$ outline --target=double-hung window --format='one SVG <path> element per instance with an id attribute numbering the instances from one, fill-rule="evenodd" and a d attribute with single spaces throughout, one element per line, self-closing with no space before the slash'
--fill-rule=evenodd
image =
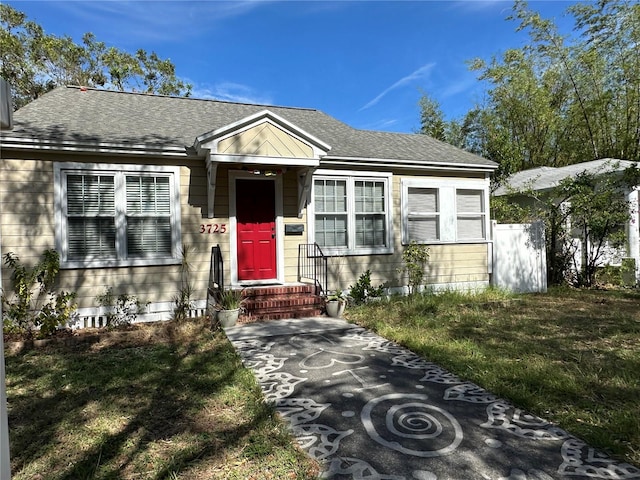
<path id="1" fill-rule="evenodd" d="M 129 165 L 115 165 L 63 163 L 55 166 L 55 198 L 57 225 L 56 239 L 63 267 L 75 267 L 145 265 L 175 263 L 180 253 L 180 211 L 178 189 L 179 169 L 172 167 L 153 167 Z"/>
<path id="2" fill-rule="evenodd" d="M 389 193 L 390 175 L 360 176 L 353 174 L 327 174 L 314 175 L 313 190 L 313 228 L 315 240 L 327 254 L 355 254 L 388 253 L 392 252 L 391 241 L 391 218 L 389 209 L 390 203 Z"/>
<path id="3" fill-rule="evenodd" d="M 467 180 L 447 179 L 407 178 L 401 180 L 402 200 L 402 220 L 403 230 L 402 235 L 403 245 L 413 241 L 420 243 L 470 242 L 487 240 L 487 214 L 488 182 L 482 179 L 471 179 Z"/>

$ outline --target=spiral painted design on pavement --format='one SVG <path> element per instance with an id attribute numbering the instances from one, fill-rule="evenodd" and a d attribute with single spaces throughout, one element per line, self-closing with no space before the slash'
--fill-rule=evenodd
<path id="1" fill-rule="evenodd" d="M 361 420 L 369 436 L 375 441 L 380 444 L 404 454 L 425 458 L 442 456 L 452 453 L 459 446 L 463 439 L 462 428 L 456 419 L 447 411 L 429 403 L 427 395 L 415 394 L 403 394 L 399 393 L 381 396 L 370 401 L 366 404 L 361 413 Z"/>

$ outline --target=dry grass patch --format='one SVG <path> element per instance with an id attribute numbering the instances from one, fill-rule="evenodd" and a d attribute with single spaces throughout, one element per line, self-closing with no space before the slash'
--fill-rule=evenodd
<path id="1" fill-rule="evenodd" d="M 37 348 L 9 348 L 6 360 L 12 468 L 13 479 L 52 479 L 103 478 L 136 479 L 212 478 L 265 479 L 273 478 L 312 479 L 318 475 L 318 466 L 303 454 L 271 407 L 265 405 L 253 375 L 243 368 L 237 355 L 222 333 L 212 331 L 203 319 L 177 324 L 172 322 L 135 326 L 123 332 L 84 332 L 73 340 L 53 341 Z"/>

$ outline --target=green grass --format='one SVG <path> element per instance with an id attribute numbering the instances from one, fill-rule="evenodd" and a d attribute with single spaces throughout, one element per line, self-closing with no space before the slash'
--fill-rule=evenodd
<path id="1" fill-rule="evenodd" d="M 14 479 L 173 479 L 178 478 L 201 479 L 315 479 L 319 468 L 298 449 L 282 422 L 266 404 L 251 372 L 243 368 L 237 355 L 222 333 L 212 332 L 203 320 L 179 324 L 171 323 L 143 326 L 125 332 L 103 333 L 99 340 L 67 346 L 54 342 L 48 346 L 19 353 L 7 352 L 6 362 L 12 471 Z"/>
<path id="2" fill-rule="evenodd" d="M 392 299 L 388 302 L 348 308 L 349 319 L 407 347 L 427 359 L 437 363 L 460 377 L 474 382 L 521 407 L 558 424 L 578 437 L 620 459 L 640 467 L 640 292 L 628 290 L 611 291 L 558 289 L 545 294 L 514 296 L 493 290 L 474 295 L 451 293 Z"/>
<path id="3" fill-rule="evenodd" d="M 319 468 L 302 453 L 272 409 L 266 406 L 252 373 L 241 366 L 240 360 L 222 333 L 212 332 L 204 320 L 140 326 L 129 331 L 102 333 L 99 338 L 67 346 L 57 341 L 45 347 L 6 352 L 9 417 L 13 479 L 24 479 L 313 479 Z M 640 465 L 640 291 L 583 291 L 566 289 L 542 295 L 512 296 L 492 290 L 473 296 L 451 293 L 423 296 L 348 308 L 347 318 L 411 349 L 416 353 L 546 419 L 551 420 L 591 444 L 627 462 Z"/>

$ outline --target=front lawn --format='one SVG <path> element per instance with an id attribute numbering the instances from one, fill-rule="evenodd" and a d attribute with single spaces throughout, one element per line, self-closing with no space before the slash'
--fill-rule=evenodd
<path id="1" fill-rule="evenodd" d="M 83 342 L 67 346 L 59 342 L 20 353 L 6 351 L 6 360 L 11 458 L 13 479 L 178 479 L 315 479 L 319 468 L 301 452 L 271 407 L 264 405 L 261 392 L 251 372 L 243 368 L 237 355 L 222 333 L 213 333 L 205 321 L 199 320 L 178 324 L 171 322 L 136 327 L 126 332 L 104 332 L 98 337 L 88 337 Z"/>
<path id="2" fill-rule="evenodd" d="M 471 381 L 529 411 L 557 424 L 591 444 L 627 462 L 640 466 L 640 291 L 614 291 L 558 289 L 545 294 L 513 296 L 491 290 L 471 297 L 454 293 L 393 299 L 388 302 L 348 308 L 349 319 L 407 347 L 423 357 L 440 365 L 460 377 Z"/>
<path id="3" fill-rule="evenodd" d="M 171 322 L 137 327 L 125 332 L 104 332 L 83 342 L 67 345 L 57 341 L 47 346 L 17 352 L 7 349 L 6 358 L 13 479 L 66 479 L 91 478 L 146 479 L 313 479 L 318 475 L 318 466 L 302 453 L 272 409 L 266 406 L 252 373 L 241 366 L 240 359 L 224 336 L 200 320 L 178 324 Z M 405 346 L 420 355 L 538 415 L 556 423 L 591 444 L 627 462 L 640 465 L 640 291 L 582 291 L 563 289 L 540 295 L 509 296 L 492 290 L 472 297 L 453 293 L 399 299 L 347 309 L 349 319 Z"/>

